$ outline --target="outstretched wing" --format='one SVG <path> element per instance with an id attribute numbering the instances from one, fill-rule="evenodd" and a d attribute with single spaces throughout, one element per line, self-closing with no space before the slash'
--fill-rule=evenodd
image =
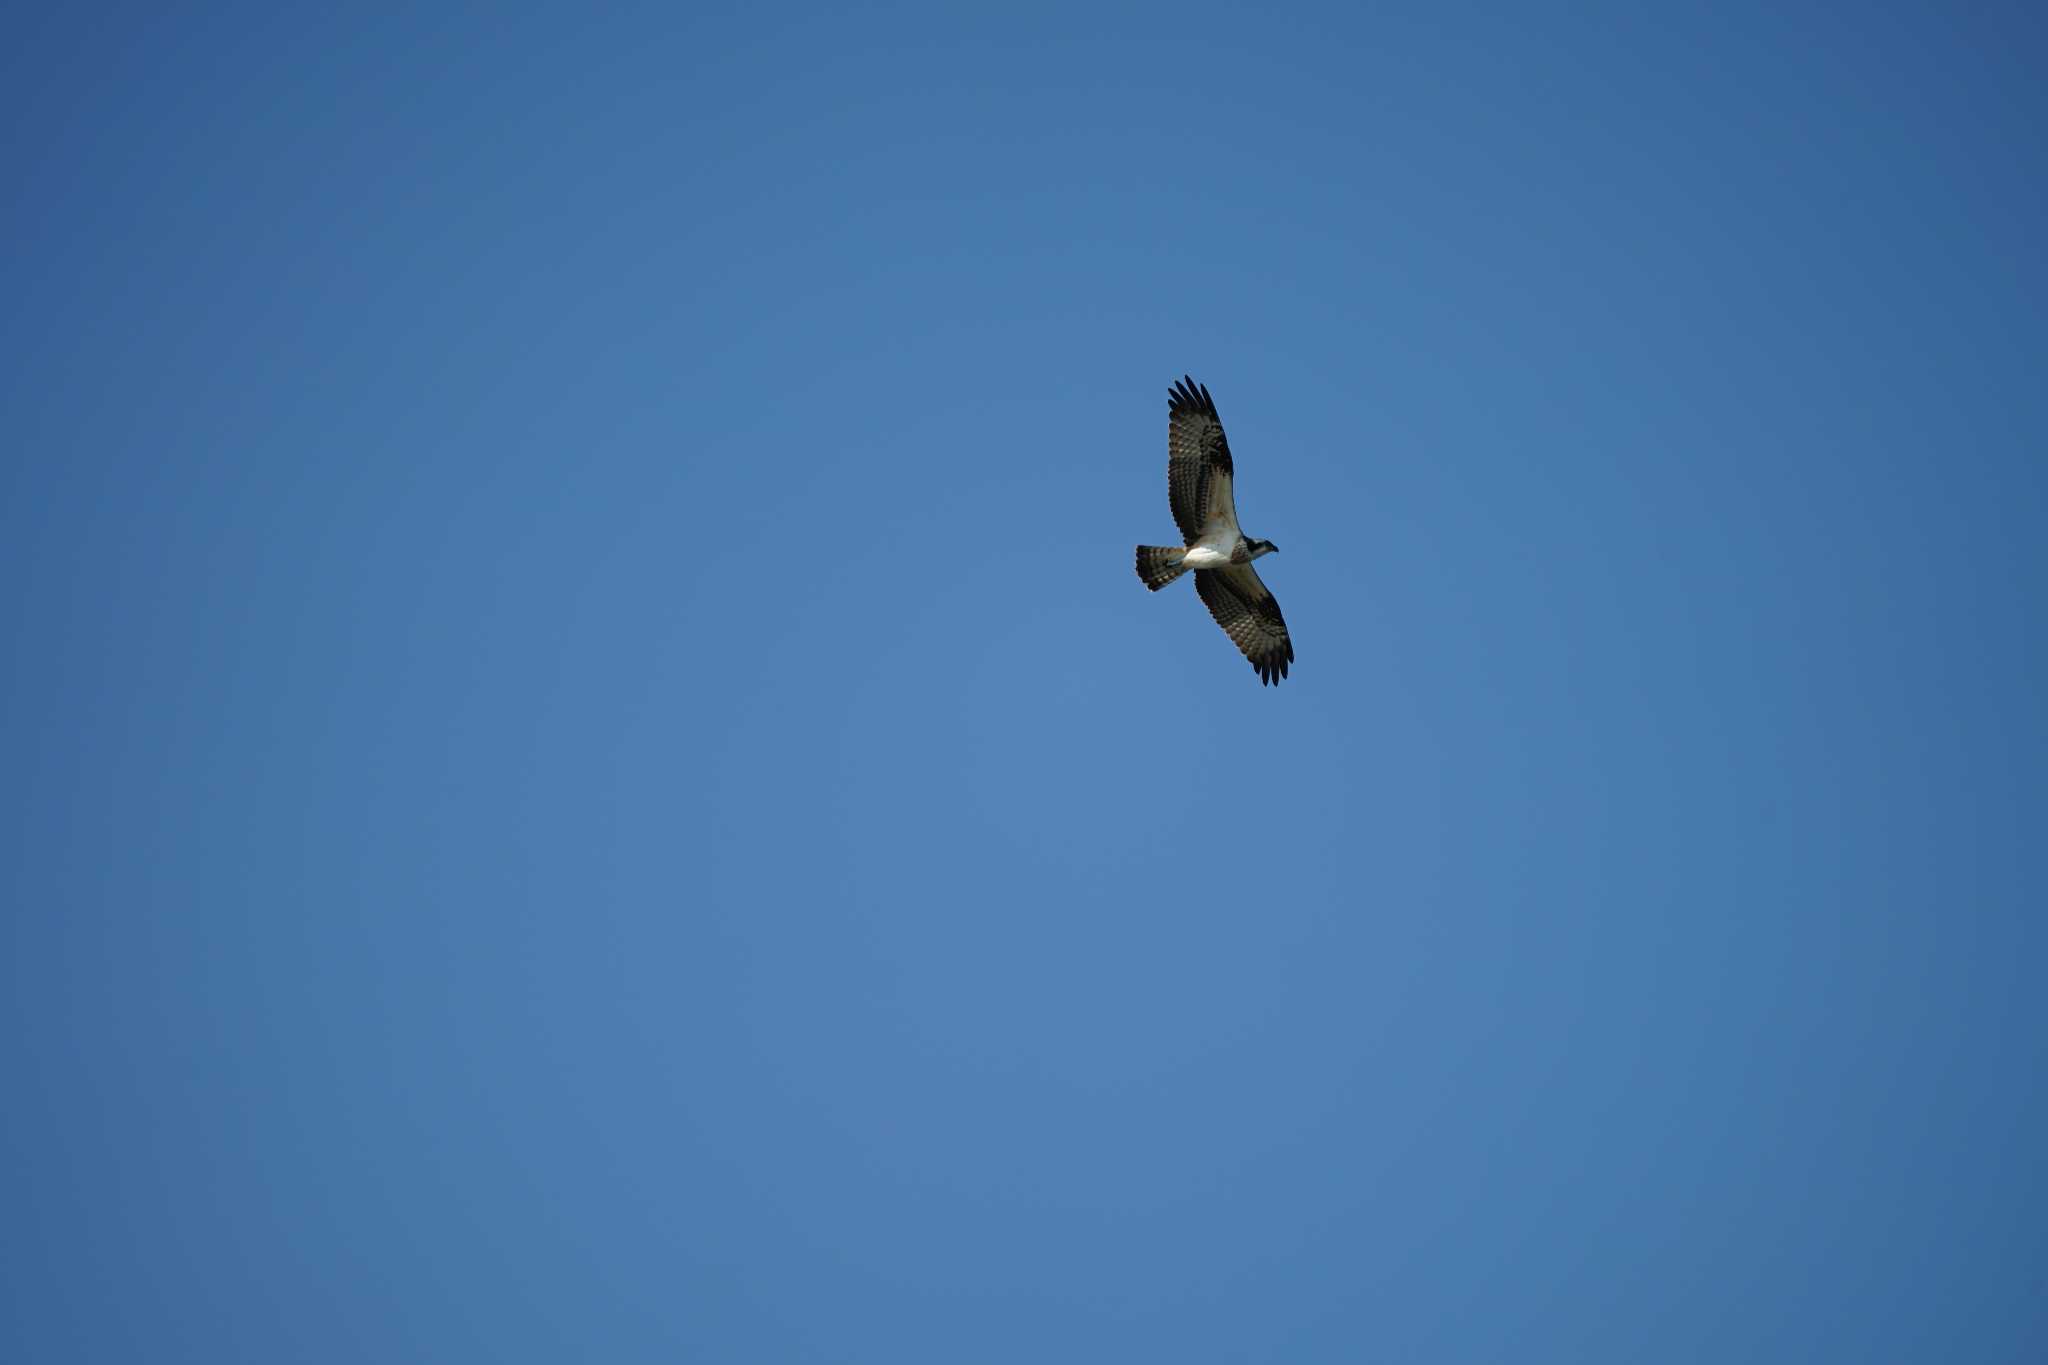
<path id="1" fill-rule="evenodd" d="M 1233 491 L 1233 464 L 1224 431 L 1209 392 L 1186 376 L 1169 390 L 1169 494 L 1172 513 L 1186 544 L 1192 546 L 1210 532 L 1226 529 L 1234 538 L 1238 530 Z"/>
<path id="2" fill-rule="evenodd" d="M 1294 654 L 1289 632 L 1277 602 L 1250 564 L 1195 571 L 1196 589 L 1217 622 L 1250 661 L 1264 684 L 1273 685 L 1286 676 Z"/>

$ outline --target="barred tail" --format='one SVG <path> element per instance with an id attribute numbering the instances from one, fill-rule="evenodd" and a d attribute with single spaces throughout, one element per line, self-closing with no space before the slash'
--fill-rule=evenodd
<path id="1" fill-rule="evenodd" d="M 1185 571 L 1184 559 L 1187 551 L 1181 547 L 1138 546 L 1136 552 L 1136 571 L 1149 590 L 1156 591 L 1171 583 Z"/>

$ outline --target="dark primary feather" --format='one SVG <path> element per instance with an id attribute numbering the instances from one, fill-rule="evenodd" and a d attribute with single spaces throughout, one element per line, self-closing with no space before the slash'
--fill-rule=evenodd
<path id="1" fill-rule="evenodd" d="M 1225 481 L 1233 477 L 1233 466 L 1225 434 L 1212 399 L 1206 389 L 1185 376 L 1169 390 L 1169 494 L 1172 513 L 1186 544 L 1193 545 L 1199 538 L 1212 509 L 1212 498 L 1219 473 Z"/>
<path id="2" fill-rule="evenodd" d="M 1287 627 L 1276 600 L 1249 564 L 1195 571 L 1196 589 L 1214 618 L 1250 661 L 1264 684 L 1273 685 L 1286 676 L 1294 655 Z"/>

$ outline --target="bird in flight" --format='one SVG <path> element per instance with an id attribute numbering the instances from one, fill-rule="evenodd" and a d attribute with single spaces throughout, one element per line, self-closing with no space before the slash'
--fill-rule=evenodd
<path id="1" fill-rule="evenodd" d="M 1136 571 L 1149 590 L 1157 591 L 1192 569 L 1197 592 L 1216 621 L 1250 661 L 1264 684 L 1273 685 L 1286 676 L 1295 651 L 1277 602 L 1252 566 L 1252 561 L 1279 548 L 1269 541 L 1247 538 L 1240 529 L 1234 504 L 1232 459 L 1218 413 L 1206 387 L 1185 376 L 1169 392 L 1169 502 L 1185 545 L 1181 547 L 1137 546 Z"/>

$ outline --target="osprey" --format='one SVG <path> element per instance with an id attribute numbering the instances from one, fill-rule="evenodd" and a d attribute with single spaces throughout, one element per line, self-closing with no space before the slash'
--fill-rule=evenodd
<path id="1" fill-rule="evenodd" d="M 1169 497 L 1172 514 L 1185 542 L 1183 547 L 1137 546 L 1136 571 L 1148 589 L 1156 591 L 1193 569 L 1197 592 L 1219 625 L 1251 662 L 1264 684 L 1273 685 L 1286 676 L 1295 652 L 1277 602 L 1251 565 L 1254 559 L 1278 549 L 1272 542 L 1248 538 L 1239 529 L 1233 494 L 1233 463 L 1222 426 L 1209 392 L 1186 376 L 1169 391 Z"/>

